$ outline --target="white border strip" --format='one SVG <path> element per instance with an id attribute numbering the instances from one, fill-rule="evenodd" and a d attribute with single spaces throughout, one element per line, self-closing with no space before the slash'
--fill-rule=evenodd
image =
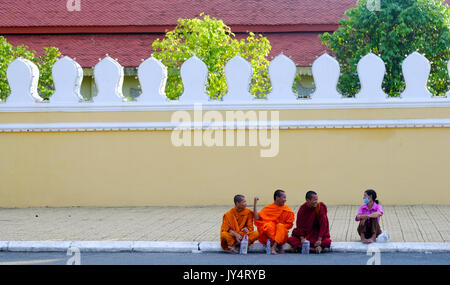
<path id="1" fill-rule="evenodd" d="M 81 252 L 178 252 L 182 253 L 201 252 L 221 252 L 220 242 L 214 241 L 192 242 L 149 241 L 0 241 L 0 251 L 9 252 L 66 252 L 68 248 L 79 248 Z M 407 252 L 430 253 L 450 253 L 450 242 L 404 242 L 374 243 L 369 245 L 358 242 L 332 242 L 331 251 L 336 252 L 356 252 L 367 253 L 368 249 L 374 247 L 378 248 L 382 252 Z M 265 246 L 256 241 L 252 246 L 249 247 L 249 252 L 265 252 Z M 292 250 L 287 243 L 283 248 L 288 252 Z"/>
<path id="2" fill-rule="evenodd" d="M 450 107 L 450 98 L 442 97 L 435 97 L 426 100 L 418 101 L 409 101 L 399 98 L 391 98 L 378 102 L 371 102 L 358 100 L 354 98 L 345 98 L 331 101 L 327 101 L 308 99 L 298 99 L 290 101 L 280 101 L 261 99 L 255 99 L 249 102 L 229 102 L 219 101 L 189 102 L 169 101 L 164 104 L 152 104 L 136 102 L 124 102 L 115 104 L 101 105 L 91 102 L 81 102 L 77 104 L 69 105 L 60 105 L 52 104 L 48 102 L 36 103 L 28 105 L 19 105 L 0 103 L 0 112 L 96 112 L 119 111 L 166 111 L 189 110 L 194 110 L 194 103 L 202 104 L 203 110 L 253 110 L 257 109 L 264 110 L 286 110 L 309 109 L 350 109 L 373 108 L 414 108 L 437 107 Z"/>
<path id="3" fill-rule="evenodd" d="M 332 129 L 355 128 L 411 128 L 450 127 L 450 119 L 402 119 L 398 120 L 321 120 L 287 121 L 245 121 L 233 122 L 193 123 L 195 122 L 181 124 L 177 122 L 74 122 L 34 124 L 28 123 L 0 124 L 0 132 L 74 132 L 97 131 L 171 131 L 177 129 L 186 129 L 190 130 L 195 129 L 306 129 L 317 128 Z"/>

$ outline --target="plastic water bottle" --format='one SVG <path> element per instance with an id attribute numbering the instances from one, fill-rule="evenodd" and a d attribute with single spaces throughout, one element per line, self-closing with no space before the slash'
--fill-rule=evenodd
<path id="1" fill-rule="evenodd" d="M 244 235 L 244 236 L 241 242 L 240 249 L 240 254 L 247 254 L 248 248 L 248 235 Z"/>
<path id="2" fill-rule="evenodd" d="M 271 244 L 270 239 L 267 239 L 266 248 L 266 254 L 271 254 Z"/>
<path id="3" fill-rule="evenodd" d="M 302 246 L 302 250 L 301 253 L 304 254 L 309 254 L 310 252 L 310 242 L 307 240 L 306 239 Z"/>

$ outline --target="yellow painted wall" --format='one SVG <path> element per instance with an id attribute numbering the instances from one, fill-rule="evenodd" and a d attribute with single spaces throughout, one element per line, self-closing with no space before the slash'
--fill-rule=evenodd
<path id="1" fill-rule="evenodd" d="M 369 187 L 376 190 L 383 205 L 426 204 L 450 204 L 450 128 L 381 128 L 377 129 L 320 129 L 280 130 L 280 153 L 274 158 L 260 158 L 260 147 L 175 147 L 170 143 L 171 131 L 63 132 L 0 133 L 0 207 L 79 206 L 207 205 L 231 205 L 233 196 L 238 193 L 251 197 L 258 195 L 262 204 L 271 202 L 274 190 L 281 188 L 287 192 L 288 204 L 295 205 L 303 202 L 305 192 L 311 189 L 319 193 L 319 199 L 329 204 L 361 204 L 363 191 Z M 301 110 L 281 111 L 280 120 L 309 119 L 354 119 L 437 118 L 450 118 L 450 108 L 423 108 L 419 109 L 374 109 L 330 110 Z M 74 121 L 129 121 L 170 120 L 170 112 L 153 112 L 40 113 L 0 113 L 0 123 Z"/>
<path id="2" fill-rule="evenodd" d="M 326 109 L 280 110 L 280 120 L 378 120 L 401 119 L 449 118 L 450 118 L 450 107 L 431 107 L 427 108 L 410 108 L 358 109 Z M 165 122 L 170 121 L 174 111 L 108 111 L 106 112 L 0 112 L 0 124 L 23 123 L 45 123 L 68 122 Z M 225 111 L 218 111 L 225 117 Z M 269 112 L 268 118 L 270 119 L 270 110 L 262 110 Z M 193 111 L 188 111 L 193 118 Z M 257 112 L 261 110 L 253 110 Z"/>

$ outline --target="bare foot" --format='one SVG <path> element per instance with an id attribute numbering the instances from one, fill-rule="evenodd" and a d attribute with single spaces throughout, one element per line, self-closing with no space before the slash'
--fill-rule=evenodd
<path id="1" fill-rule="evenodd" d="M 235 246 L 228 246 L 230 252 L 236 254 L 240 253 L 239 252 Z"/>
<path id="2" fill-rule="evenodd" d="M 275 254 L 277 254 L 276 249 L 276 248 L 274 245 L 271 249 L 271 254 L 277 255 Z"/>
<path id="3" fill-rule="evenodd" d="M 276 250 L 278 247 L 279 246 L 277 242 L 274 242 L 271 248 L 271 253 L 273 254 L 277 254 L 277 251 Z"/>
<path id="4" fill-rule="evenodd" d="M 284 250 L 282 245 L 280 245 L 279 247 L 278 245 L 278 250 L 280 254 L 284 254 L 285 252 L 285 250 Z"/>
<path id="5" fill-rule="evenodd" d="M 361 241 L 362 243 L 366 244 L 367 242 L 367 241 L 364 234 L 362 234 L 360 235 Z"/>
<path id="6" fill-rule="evenodd" d="M 315 251 L 318 255 L 319 254 L 322 252 L 322 247 L 321 246 L 317 246 L 315 249 Z"/>

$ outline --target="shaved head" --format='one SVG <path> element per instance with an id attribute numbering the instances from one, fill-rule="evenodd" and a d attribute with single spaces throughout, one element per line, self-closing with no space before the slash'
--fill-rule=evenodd
<path id="1" fill-rule="evenodd" d="M 275 191 L 274 194 L 274 199 L 275 201 L 277 197 L 281 197 L 284 192 L 285 194 L 285 191 L 280 189 L 279 189 Z"/>
<path id="2" fill-rule="evenodd" d="M 235 195 L 234 200 L 236 210 L 239 212 L 243 210 L 247 207 L 247 203 L 244 195 L 243 195 L 237 194 L 239 195 Z"/>
<path id="3" fill-rule="evenodd" d="M 307 200 L 311 200 L 311 198 L 315 195 L 317 195 L 317 193 L 313 191 L 308 191 L 305 196 L 306 201 Z"/>
<path id="4" fill-rule="evenodd" d="M 238 194 L 239 195 L 235 195 L 234 198 L 234 202 L 235 204 L 238 203 L 242 202 L 245 198 L 245 196 Z"/>
<path id="5" fill-rule="evenodd" d="M 317 207 L 318 203 L 318 196 L 316 192 L 312 191 L 308 191 L 305 196 L 307 205 L 310 207 Z"/>
<path id="6" fill-rule="evenodd" d="M 286 200 L 286 195 L 284 190 L 279 189 L 274 192 L 274 203 L 279 206 L 283 206 L 285 204 Z"/>

